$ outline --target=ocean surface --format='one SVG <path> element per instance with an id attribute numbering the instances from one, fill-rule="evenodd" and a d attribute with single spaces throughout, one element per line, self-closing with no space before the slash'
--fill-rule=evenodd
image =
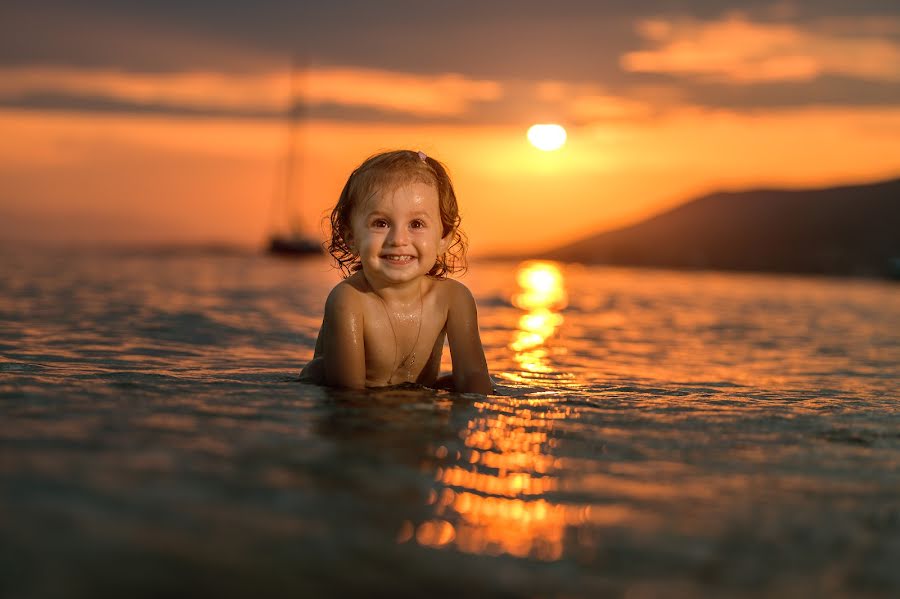
<path id="1" fill-rule="evenodd" d="M 463 280 L 476 295 L 485 350 L 497 389 L 495 396 L 462 395 L 409 386 L 365 392 L 342 391 L 297 383 L 299 368 L 311 357 L 325 297 L 338 278 L 325 259 L 285 260 L 247 253 L 2 249 L 0 268 L 0 597 L 335 596 L 468 597 L 897 597 L 900 585 L 900 284 L 873 280 L 579 267 L 562 264 L 473 262 Z"/>

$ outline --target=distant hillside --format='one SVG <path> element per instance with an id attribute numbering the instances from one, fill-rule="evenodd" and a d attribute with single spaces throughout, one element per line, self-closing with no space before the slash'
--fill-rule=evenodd
<path id="1" fill-rule="evenodd" d="M 872 184 L 805 190 L 764 189 L 704 196 L 638 224 L 598 235 L 546 252 L 543 257 L 564 261 L 618 265 L 876 276 L 898 276 L 900 272 L 900 179 Z"/>

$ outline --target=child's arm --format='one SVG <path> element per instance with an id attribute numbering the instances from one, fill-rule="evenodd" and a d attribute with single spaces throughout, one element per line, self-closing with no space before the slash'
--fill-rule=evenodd
<path id="1" fill-rule="evenodd" d="M 447 334 L 452 360 L 452 373 L 454 386 L 457 391 L 466 393 L 471 392 L 487 395 L 494 392 L 489 374 L 478 328 L 476 304 L 471 293 L 463 284 L 452 281 L 447 324 Z"/>
<path id="2" fill-rule="evenodd" d="M 339 284 L 331 292 L 326 302 L 324 320 L 327 324 L 322 331 L 322 346 L 325 370 L 325 381 L 330 386 L 356 388 L 365 388 L 366 374 L 363 338 L 363 325 L 362 308 L 355 291 L 349 285 Z"/>

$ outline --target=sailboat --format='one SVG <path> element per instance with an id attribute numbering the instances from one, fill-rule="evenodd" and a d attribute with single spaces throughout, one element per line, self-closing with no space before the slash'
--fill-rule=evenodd
<path id="1" fill-rule="evenodd" d="M 294 175 L 296 156 L 296 141 L 298 125 L 298 112 L 304 113 L 305 103 L 301 103 L 298 111 L 295 70 L 292 62 L 290 73 L 290 81 L 291 89 L 288 118 L 289 127 L 287 148 L 284 171 L 283 187 L 276 189 L 273 201 L 273 215 L 276 222 L 270 234 L 267 248 L 268 254 L 287 256 L 301 256 L 323 254 L 323 247 L 321 243 L 308 234 L 293 201 Z"/>

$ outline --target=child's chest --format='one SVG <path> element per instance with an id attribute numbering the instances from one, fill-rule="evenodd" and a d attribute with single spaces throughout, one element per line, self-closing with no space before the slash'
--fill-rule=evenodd
<path id="1" fill-rule="evenodd" d="M 366 315 L 363 332 L 367 379 L 387 383 L 396 374 L 402 380 L 409 379 L 414 380 L 435 351 L 435 345 L 439 339 L 442 345 L 447 316 L 446 311 L 423 308 L 420 318 L 418 314 L 394 314 L 389 317 L 386 310 Z"/>

